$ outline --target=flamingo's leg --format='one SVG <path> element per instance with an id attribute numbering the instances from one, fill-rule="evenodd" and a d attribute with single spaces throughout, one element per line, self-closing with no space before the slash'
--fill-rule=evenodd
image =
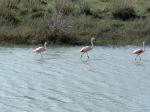
<path id="1" fill-rule="evenodd" d="M 141 58 L 139 54 L 139 58 L 141 62 Z"/>
<path id="2" fill-rule="evenodd" d="M 82 53 L 80 58 L 82 58 L 82 56 L 83 56 L 85 52 Z"/>
<path id="3" fill-rule="evenodd" d="M 43 54 L 41 52 L 40 54 L 43 59 Z"/>
<path id="4" fill-rule="evenodd" d="M 88 52 L 86 52 L 88 58 L 89 60 L 89 57 Z"/>
<path id="5" fill-rule="evenodd" d="M 139 55 L 136 55 L 135 60 L 136 61 L 138 56 Z"/>

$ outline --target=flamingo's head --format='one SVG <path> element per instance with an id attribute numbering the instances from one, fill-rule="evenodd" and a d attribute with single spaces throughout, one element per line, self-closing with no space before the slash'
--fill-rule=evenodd
<path id="1" fill-rule="evenodd" d="M 47 45 L 49 43 L 45 42 L 44 45 Z"/>

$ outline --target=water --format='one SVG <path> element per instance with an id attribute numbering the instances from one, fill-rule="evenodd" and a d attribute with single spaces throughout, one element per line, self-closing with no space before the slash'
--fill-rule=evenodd
<path id="1" fill-rule="evenodd" d="M 136 48 L 138 48 L 134 46 L 129 46 L 125 47 L 95 47 L 89 54 L 91 59 L 87 60 L 85 55 L 81 61 L 79 51 L 80 47 L 49 47 L 47 52 L 43 58 L 37 56 L 32 53 L 33 47 L 13 47 L 15 48 L 7 47 L 0 47 L 0 110 L 3 112 L 150 112 L 150 69 L 149 70 L 150 64 L 150 47 L 147 47 L 146 52 L 142 56 L 143 61 L 139 62 L 134 62 L 134 56 L 130 54 L 130 51 Z"/>

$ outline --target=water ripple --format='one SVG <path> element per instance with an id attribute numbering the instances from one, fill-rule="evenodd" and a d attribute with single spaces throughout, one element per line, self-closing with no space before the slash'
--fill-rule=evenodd
<path id="1" fill-rule="evenodd" d="M 0 86 L 1 84 L 0 93 L 0 105 L 1 111 L 22 112 L 89 112 L 133 112 L 150 111 L 150 107 L 149 106 L 150 102 L 149 95 L 150 78 L 149 61 L 150 53 L 148 52 L 150 48 L 148 46 L 144 55 L 142 55 L 142 62 L 135 62 L 134 57 L 129 53 L 134 46 L 127 46 L 125 47 L 95 47 L 89 54 L 91 58 L 87 60 L 86 56 L 82 59 L 80 59 L 79 47 L 49 47 L 47 53 L 46 52 L 42 58 L 40 55 L 36 55 L 32 53 L 33 48 L 29 47 L 22 47 L 24 48 L 16 47 L 10 48 L 0 47 Z"/>

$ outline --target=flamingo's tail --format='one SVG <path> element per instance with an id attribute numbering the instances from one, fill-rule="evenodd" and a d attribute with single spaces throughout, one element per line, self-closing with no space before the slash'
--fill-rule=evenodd
<path id="1" fill-rule="evenodd" d="M 80 51 L 81 52 L 83 52 L 82 48 Z"/>
<path id="2" fill-rule="evenodd" d="M 130 55 L 134 54 L 133 51 L 130 51 L 129 53 Z"/>

